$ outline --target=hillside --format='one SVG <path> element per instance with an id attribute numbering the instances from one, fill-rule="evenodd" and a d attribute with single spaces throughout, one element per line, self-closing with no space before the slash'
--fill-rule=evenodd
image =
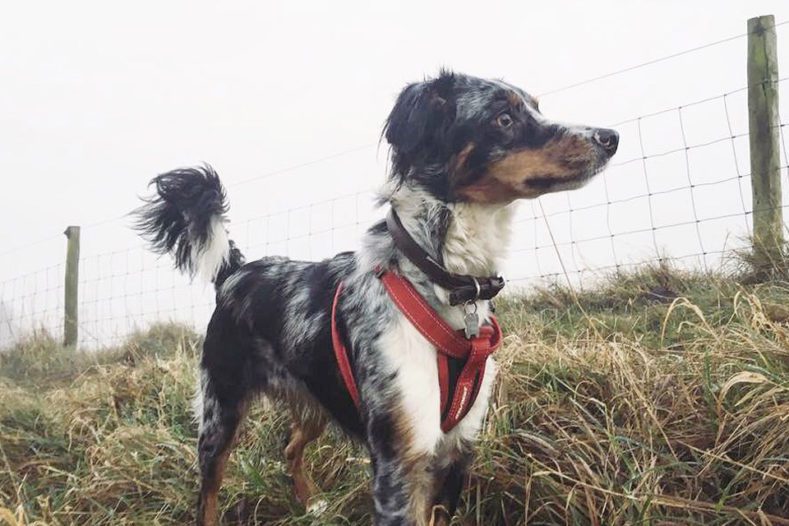
<path id="1" fill-rule="evenodd" d="M 498 312 L 508 338 L 498 357 L 503 371 L 456 524 L 512 525 L 521 524 L 789 524 L 789 283 L 777 281 L 744 286 L 729 278 L 653 268 L 604 280 L 593 290 L 576 292 L 557 286 L 499 301 Z M 0 523 L 64 525 L 185 524 L 192 516 L 197 478 L 195 464 L 196 432 L 189 411 L 199 339 L 189 328 L 163 323 L 131 337 L 122 346 L 96 354 L 73 354 L 61 350 L 54 339 L 43 333 L 0 354 Z M 277 412 L 258 404 L 231 461 L 221 498 L 228 519 L 253 524 L 370 524 L 369 464 L 363 452 L 337 435 L 326 434 L 309 452 L 307 464 L 324 491 L 330 507 L 320 519 L 304 514 L 292 496 L 281 453 L 289 422 Z"/>

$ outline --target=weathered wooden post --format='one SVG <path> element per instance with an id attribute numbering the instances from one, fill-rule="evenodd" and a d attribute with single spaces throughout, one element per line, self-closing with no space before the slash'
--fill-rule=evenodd
<path id="1" fill-rule="evenodd" d="M 64 346 L 76 346 L 78 339 L 78 290 L 79 268 L 80 236 L 80 226 L 68 226 L 64 233 L 67 238 L 67 255 L 65 271 L 64 326 Z"/>
<path id="2" fill-rule="evenodd" d="M 769 271 L 781 258 L 784 241 L 782 211 L 780 153 L 780 119 L 779 115 L 777 41 L 774 15 L 767 15 L 748 19 L 748 54 L 747 65 L 751 177 L 753 208 L 753 245 L 755 268 L 757 272 Z"/>

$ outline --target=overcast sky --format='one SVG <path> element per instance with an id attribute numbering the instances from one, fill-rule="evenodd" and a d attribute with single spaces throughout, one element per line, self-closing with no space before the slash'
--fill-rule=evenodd
<path id="1" fill-rule="evenodd" d="M 83 235 L 82 253 L 89 256 L 138 244 L 121 221 L 103 223 L 132 209 L 150 177 L 166 170 L 203 161 L 213 163 L 228 186 L 236 237 L 246 246 L 289 227 L 281 222 L 244 222 L 278 211 L 376 187 L 384 178 L 386 149 L 376 147 L 382 123 L 404 84 L 434 73 L 442 66 L 484 77 L 501 77 L 540 96 L 544 114 L 563 120 L 604 126 L 745 87 L 745 38 L 739 39 L 598 82 L 551 94 L 556 88 L 746 32 L 747 18 L 772 12 L 779 23 L 789 19 L 789 1 L 688 0 L 509 2 L 257 2 L 12 2 L 4 8 L 0 26 L 0 169 L 4 183 L 0 195 L 0 281 L 61 261 L 66 247 L 60 233 L 69 223 L 87 227 Z M 650 176 L 688 182 L 687 167 L 704 181 L 712 172 L 747 173 L 747 137 L 733 146 L 740 150 L 740 167 L 733 164 L 730 142 L 695 158 L 666 158 L 649 167 Z M 729 134 L 721 103 L 690 107 L 683 116 L 687 142 L 694 145 Z M 676 112 L 642 121 L 646 149 L 656 154 L 674 147 L 681 135 Z M 606 182 L 624 194 L 643 192 L 643 167 L 637 163 L 610 170 Z M 300 257 L 321 256 L 350 244 L 358 229 L 333 233 L 330 242 L 288 248 Z M 322 227 L 348 223 L 340 218 L 355 200 L 310 212 L 312 221 Z M 744 92 L 730 96 L 734 134 L 748 132 Z M 633 123 L 622 126 L 621 162 L 641 155 Z M 575 206 L 601 201 L 604 189 L 601 182 L 571 195 Z M 789 77 L 789 25 L 778 28 L 782 72 Z M 519 230 L 515 249 L 533 246 L 545 233 L 530 227 Z M 727 188 L 729 200 L 701 199 L 722 211 L 737 210 L 739 193 Z M 603 228 L 605 210 L 575 220 L 577 227 Z M 617 224 L 637 221 L 646 206 L 615 211 Z M 624 239 L 618 257 L 642 255 L 644 238 L 631 247 Z M 370 221 L 366 193 L 350 223 Z M 655 205 L 659 220 L 669 222 L 674 212 L 671 202 Z M 514 263 L 523 277 L 541 273 L 528 259 Z M 661 249 L 675 238 L 698 242 L 695 229 L 660 241 Z M 545 202 L 548 211 L 568 205 L 566 196 Z M 611 252 L 604 246 L 589 251 L 591 260 Z M 589 264 L 584 254 L 572 253 L 577 268 Z M 557 218 L 556 231 L 566 234 L 569 226 Z M 698 212 L 712 217 L 718 209 Z"/>

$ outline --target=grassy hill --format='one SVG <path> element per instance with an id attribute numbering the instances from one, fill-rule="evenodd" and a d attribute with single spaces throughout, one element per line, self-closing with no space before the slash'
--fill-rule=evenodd
<path id="1" fill-rule="evenodd" d="M 781 280 L 743 286 L 733 279 L 653 268 L 605 280 L 593 290 L 576 292 L 558 286 L 500 301 L 498 306 L 507 339 L 497 358 L 504 367 L 456 524 L 478 525 L 559 524 L 631 525 L 640 524 L 789 524 L 789 284 Z M 64 351 L 47 335 L 37 335 L 0 355 L 0 523 L 65 525 L 184 524 L 192 518 L 196 486 L 195 429 L 189 411 L 199 339 L 189 328 L 163 323 L 131 337 L 123 345 L 100 354 L 76 354 Z M 287 433 L 288 419 L 261 403 L 253 412 L 231 461 L 221 498 L 228 520 L 252 524 L 370 524 L 369 463 L 363 451 L 336 435 L 328 434 L 309 450 L 307 465 L 325 491 L 330 508 L 319 519 L 305 514 L 292 496 L 281 453 Z"/>

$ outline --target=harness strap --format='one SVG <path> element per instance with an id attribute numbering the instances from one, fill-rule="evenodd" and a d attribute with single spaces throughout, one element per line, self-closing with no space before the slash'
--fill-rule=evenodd
<path id="1" fill-rule="evenodd" d="M 399 309 L 428 341 L 432 343 L 439 351 L 454 358 L 464 359 L 468 356 L 472 342 L 479 340 L 485 340 L 494 351 L 500 343 L 501 332 L 495 317 L 491 316 L 491 326 L 480 327 L 480 335 L 469 340 L 465 337 L 464 332 L 455 330 L 440 316 L 436 312 L 416 290 L 410 282 L 398 274 L 387 271 L 380 274 L 380 278 L 392 299 Z"/>
<path id="2" fill-rule="evenodd" d="M 401 312 L 436 349 L 441 411 L 441 429 L 446 433 L 453 429 L 472 407 L 478 395 L 484 376 L 486 360 L 501 344 L 501 330 L 494 316 L 490 316 L 490 325 L 480 326 L 479 335 L 470 339 L 465 338 L 463 331 L 456 331 L 441 317 L 434 310 L 405 278 L 393 272 L 385 271 L 378 275 L 388 293 Z M 338 302 L 343 287 L 341 283 L 336 291 L 332 307 L 332 341 L 341 376 L 351 397 L 358 408 L 360 404 L 358 390 L 349 361 L 347 349 L 339 333 L 336 311 Z M 452 362 L 461 367 L 453 386 Z"/>
<path id="3" fill-rule="evenodd" d="M 331 332 L 333 347 L 341 376 L 352 399 L 358 409 L 360 406 L 360 400 L 357 387 L 350 364 L 347 349 L 338 330 L 336 312 L 338 303 L 343 287 L 342 281 L 338 286 L 333 300 L 331 316 Z"/>

